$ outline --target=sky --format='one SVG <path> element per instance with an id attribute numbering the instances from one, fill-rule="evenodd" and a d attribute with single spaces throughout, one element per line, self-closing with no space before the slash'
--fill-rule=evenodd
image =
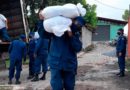
<path id="1" fill-rule="evenodd" d="M 124 20 L 122 18 L 123 12 L 124 14 L 125 9 L 129 9 L 130 0 L 86 0 L 88 4 L 93 5 L 91 4 L 96 4 L 97 6 L 97 11 L 96 9 L 97 15 L 98 16 L 108 18 L 120 20 Z"/>

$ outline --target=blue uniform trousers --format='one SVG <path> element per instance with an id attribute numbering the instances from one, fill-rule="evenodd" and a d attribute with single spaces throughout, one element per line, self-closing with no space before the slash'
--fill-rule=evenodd
<path id="1" fill-rule="evenodd" d="M 0 28 L 0 37 L 1 35 L 3 39 L 7 41 L 10 41 L 10 39 L 8 35 L 7 30 L 6 28 L 2 28 L 1 30 Z"/>
<path id="2" fill-rule="evenodd" d="M 65 90 L 63 89 L 68 90 L 74 90 L 75 82 L 75 72 L 71 71 L 67 71 L 55 69 L 51 69 L 51 83 L 50 81 L 52 88 L 52 90 Z"/>
<path id="3" fill-rule="evenodd" d="M 29 59 L 29 75 L 32 75 L 33 76 L 35 71 L 34 70 L 34 66 L 35 64 L 34 63 L 35 59 L 33 54 L 30 54 L 29 57 L 30 61 Z"/>
<path id="4" fill-rule="evenodd" d="M 42 67 L 42 72 L 47 72 L 48 68 L 47 67 L 47 54 L 40 54 L 42 55 L 38 55 L 35 61 L 35 74 L 39 74 L 41 70 L 41 65 Z"/>
<path id="5" fill-rule="evenodd" d="M 22 69 L 22 60 L 16 60 L 18 59 L 13 60 L 15 59 L 10 59 L 10 63 L 9 72 L 9 79 L 12 80 L 14 76 L 15 70 L 16 68 L 16 72 L 15 76 L 16 80 L 19 80 Z"/>
<path id="6" fill-rule="evenodd" d="M 119 68 L 121 73 L 124 73 L 125 69 L 125 56 L 118 56 L 118 60 Z"/>

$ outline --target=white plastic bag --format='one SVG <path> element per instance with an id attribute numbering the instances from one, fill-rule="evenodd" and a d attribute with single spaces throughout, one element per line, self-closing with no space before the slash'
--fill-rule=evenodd
<path id="1" fill-rule="evenodd" d="M 74 18 L 78 16 L 80 16 L 80 14 L 76 5 L 72 4 L 65 4 L 65 6 L 64 4 L 62 8 L 64 9 L 60 12 L 62 12 L 62 16 L 70 18 Z"/>
<path id="2" fill-rule="evenodd" d="M 35 32 L 34 35 L 34 39 L 38 39 L 40 37 L 38 33 L 39 32 Z"/>
<path id="3" fill-rule="evenodd" d="M 74 18 L 81 15 L 82 16 L 84 16 L 86 13 L 86 9 L 82 7 L 84 6 L 79 3 L 77 5 L 73 4 L 69 3 L 71 4 L 66 4 L 62 6 L 51 6 L 44 8 L 42 12 L 41 13 L 44 18 L 47 19 L 57 16 L 63 16 L 69 18 Z"/>
<path id="4" fill-rule="evenodd" d="M 72 23 L 72 20 L 68 18 L 60 16 L 56 16 L 56 17 L 51 18 L 44 21 L 43 23 L 44 27 L 47 32 L 54 33 L 54 35 L 58 36 L 59 37 L 63 35 L 65 31 L 70 31 L 70 27 Z"/>
<path id="5" fill-rule="evenodd" d="M 86 12 L 86 10 L 81 3 L 78 3 L 77 6 L 79 12 L 81 16 L 85 16 Z"/>
<path id="6" fill-rule="evenodd" d="M 62 6 L 50 6 L 45 8 L 41 11 L 41 15 L 45 18 L 43 19 L 48 19 L 53 17 L 61 15 L 61 10 L 62 12 L 61 8 L 62 10 Z"/>

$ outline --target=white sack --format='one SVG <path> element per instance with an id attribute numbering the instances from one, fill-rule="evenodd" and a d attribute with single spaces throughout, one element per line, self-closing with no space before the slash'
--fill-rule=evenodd
<path id="1" fill-rule="evenodd" d="M 62 6 L 50 6 L 45 8 L 41 11 L 41 15 L 45 18 L 43 19 L 48 19 L 53 17 L 61 15 L 61 12 Z"/>
<path id="2" fill-rule="evenodd" d="M 76 5 L 72 4 L 64 4 L 66 5 L 62 6 L 63 10 L 60 12 L 62 12 L 62 16 L 70 18 L 74 18 L 78 16 L 80 16 L 80 14 Z"/>
<path id="3" fill-rule="evenodd" d="M 35 32 L 34 35 L 34 39 L 38 39 L 40 37 L 38 33 L 39 32 Z"/>
<path id="4" fill-rule="evenodd" d="M 43 24 L 46 31 L 51 33 L 55 33 L 53 34 L 59 37 L 63 35 L 65 31 L 69 31 L 70 29 L 71 23 L 72 25 L 72 20 L 71 19 L 60 16 L 57 16 L 46 20 L 44 20 Z"/>
<path id="5" fill-rule="evenodd" d="M 70 18 L 74 18 L 81 15 L 81 16 L 85 16 L 86 12 L 86 10 L 83 6 L 83 5 L 79 3 L 76 5 L 69 3 L 71 4 L 66 4 L 62 7 L 66 10 L 63 10 L 62 15 L 63 13 L 63 16 Z"/>
<path id="6" fill-rule="evenodd" d="M 69 18 L 74 18 L 81 15 L 82 16 L 84 16 L 86 13 L 86 9 L 82 7 L 84 6 L 79 3 L 77 5 L 73 4 L 66 4 L 62 6 L 51 6 L 44 8 L 42 12 L 41 13 L 44 18 L 47 19 L 57 16 L 63 16 Z"/>
<path id="7" fill-rule="evenodd" d="M 78 10 L 81 15 L 81 16 L 85 16 L 86 14 L 86 10 L 81 3 L 78 3 L 77 6 Z"/>

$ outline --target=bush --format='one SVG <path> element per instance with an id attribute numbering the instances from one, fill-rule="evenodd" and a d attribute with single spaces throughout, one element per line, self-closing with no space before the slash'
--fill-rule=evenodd
<path id="1" fill-rule="evenodd" d="M 127 58 L 126 61 L 126 67 L 130 73 L 130 58 Z"/>

